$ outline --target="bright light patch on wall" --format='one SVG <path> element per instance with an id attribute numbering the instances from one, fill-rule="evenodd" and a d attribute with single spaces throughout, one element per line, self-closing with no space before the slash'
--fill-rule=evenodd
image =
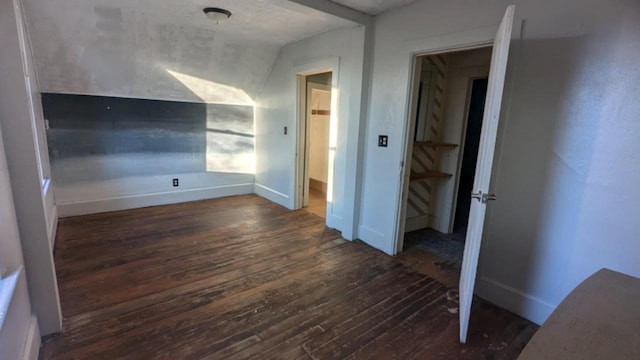
<path id="1" fill-rule="evenodd" d="M 334 211 L 332 205 L 334 201 L 334 184 L 335 160 L 338 138 L 338 105 L 339 91 L 336 85 L 332 85 L 331 96 L 330 128 L 329 143 L 328 173 L 327 196 L 328 205 L 331 205 L 330 212 Z M 337 78 L 334 73 L 333 83 L 337 84 Z"/>
<path id="2" fill-rule="evenodd" d="M 251 174 L 255 173 L 255 160 L 253 128 L 253 123 L 248 124 L 251 129 L 245 129 L 246 124 L 233 121 L 223 121 L 218 123 L 215 119 L 219 116 L 213 115 L 208 115 L 206 134 L 206 172 L 238 173 Z M 246 92 L 240 89 L 167 69 L 167 72 L 200 98 L 204 103 L 213 104 L 254 107 L 254 101 Z"/>
<path id="3" fill-rule="evenodd" d="M 206 136 L 206 172 L 240 173 L 247 174 L 255 174 L 255 154 L 253 146 L 253 138 L 248 138 L 242 135 L 232 134 L 221 134 L 208 129 Z"/>
<path id="4" fill-rule="evenodd" d="M 243 90 L 230 86 L 203 79 L 178 72 L 167 69 L 167 72 L 200 98 L 203 102 L 211 104 L 243 105 L 248 106 L 254 106 L 254 100 Z"/>

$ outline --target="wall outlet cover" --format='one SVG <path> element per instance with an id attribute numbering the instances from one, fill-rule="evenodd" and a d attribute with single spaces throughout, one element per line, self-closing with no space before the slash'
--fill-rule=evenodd
<path id="1" fill-rule="evenodd" d="M 378 146 L 381 147 L 387 147 L 388 145 L 388 135 L 379 135 L 378 140 Z"/>

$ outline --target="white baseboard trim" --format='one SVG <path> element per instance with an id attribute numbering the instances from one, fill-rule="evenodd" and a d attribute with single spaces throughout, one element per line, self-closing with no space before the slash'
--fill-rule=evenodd
<path id="1" fill-rule="evenodd" d="M 358 225 L 358 238 L 369 245 L 375 248 L 384 252 L 389 255 L 395 255 L 395 249 L 389 248 L 389 242 L 384 233 L 381 232 L 366 225 Z"/>
<path id="2" fill-rule="evenodd" d="M 71 203 L 61 203 L 57 204 L 59 218 L 65 217 L 115 211 L 146 207 L 209 199 L 228 196 L 239 195 L 252 194 L 254 190 L 253 183 L 191 189 L 179 191 L 163 192 L 147 194 L 118 197 Z"/>
<path id="3" fill-rule="evenodd" d="M 289 208 L 289 199 L 290 199 L 289 195 L 282 193 L 260 184 L 256 183 L 254 185 L 254 193 L 260 196 L 278 204 L 285 207 Z"/>
<path id="4" fill-rule="evenodd" d="M 28 333 L 25 342 L 23 353 L 23 360 L 37 360 L 39 356 L 39 351 L 41 343 L 41 338 L 37 318 L 36 316 L 32 316 L 30 321 Z"/>
<path id="5" fill-rule="evenodd" d="M 514 313 L 519 315 L 539 325 L 541 325 L 546 320 L 556 307 L 538 298 L 522 292 L 519 290 L 488 278 L 483 277 L 477 279 L 476 290 L 476 295 Z"/>
<path id="6" fill-rule="evenodd" d="M 343 228 L 344 221 L 343 217 L 334 212 L 334 204 L 327 202 L 326 222 L 326 226 L 332 229 L 339 231 L 344 239 L 351 241 L 355 239 L 354 234 L 346 233 Z"/>

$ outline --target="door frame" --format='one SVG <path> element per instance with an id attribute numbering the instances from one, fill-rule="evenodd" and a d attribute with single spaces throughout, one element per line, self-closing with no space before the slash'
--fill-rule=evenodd
<path id="1" fill-rule="evenodd" d="M 456 43 L 454 39 L 444 44 L 434 44 L 433 47 L 426 47 L 421 50 L 410 52 L 410 61 L 407 96 L 405 108 L 405 124 L 402 138 L 403 150 L 399 185 L 397 191 L 396 223 L 395 226 L 394 245 L 395 253 L 401 252 L 404 244 L 404 233 L 406 218 L 407 201 L 410 181 L 409 180 L 413 147 L 413 135 L 415 128 L 417 100 L 419 83 L 421 72 L 421 62 L 417 60 L 423 56 L 435 55 L 476 49 L 485 47 L 492 46 L 495 35 L 494 31 L 490 38 L 478 41 L 471 41 L 464 43 Z"/>
<path id="2" fill-rule="evenodd" d="M 334 169 L 338 127 L 338 113 L 339 109 L 338 96 L 338 86 L 340 67 L 340 57 L 329 57 L 299 66 L 295 69 L 296 93 L 296 129 L 295 136 L 296 148 L 293 185 L 294 185 L 293 198 L 293 210 L 300 210 L 303 206 L 304 197 L 306 140 L 307 130 L 306 122 L 307 114 L 307 92 L 306 77 L 312 75 L 329 72 L 332 72 L 331 97 L 330 136 L 327 187 L 327 210 L 325 221 L 327 223 L 332 212 L 334 176 Z"/>

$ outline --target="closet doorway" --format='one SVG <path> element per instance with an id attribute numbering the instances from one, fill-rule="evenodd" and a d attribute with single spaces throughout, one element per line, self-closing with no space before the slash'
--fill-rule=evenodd
<path id="1" fill-rule="evenodd" d="M 492 51 L 491 47 L 418 57 L 421 65 L 415 114 L 414 136 L 409 139 L 412 150 L 410 180 L 406 205 L 405 235 L 404 248 L 417 247 L 433 254 L 456 266 L 460 266 L 462 262 L 476 165 L 479 147 Z"/>
<path id="2" fill-rule="evenodd" d="M 329 177 L 330 149 L 331 110 L 332 95 L 331 97 L 332 72 L 326 72 L 317 74 L 306 76 L 306 98 L 304 141 L 303 202 L 302 207 L 311 213 L 326 218 Z"/>
<path id="3" fill-rule="evenodd" d="M 408 126 L 405 135 L 405 151 L 398 216 L 396 249 L 401 251 L 405 240 L 405 229 L 410 231 L 412 226 L 422 226 L 445 233 L 451 233 L 454 226 L 458 190 L 465 150 L 461 145 L 467 143 L 461 138 L 467 134 L 459 124 L 468 118 L 474 83 L 478 75 L 469 75 L 483 66 L 474 62 L 478 57 L 487 59 L 488 50 L 483 57 L 482 49 L 477 43 L 468 47 L 464 55 L 462 50 L 452 50 L 448 52 L 434 52 L 427 55 L 412 55 L 412 74 Z M 482 121 L 470 207 L 464 240 L 459 286 L 460 343 L 466 342 L 485 219 L 488 203 L 497 198 L 490 190 L 493 161 L 496 144 L 513 27 L 515 5 L 508 5 L 493 41 L 488 63 L 486 92 Z M 422 213 L 411 212 L 410 206 L 414 206 L 417 194 L 427 201 L 422 208 Z M 427 71 L 431 70 L 428 86 L 424 87 L 426 76 L 423 65 Z M 411 187 L 420 182 L 427 182 L 419 191 Z M 466 98 L 466 106 L 460 106 L 460 97 Z M 426 154 L 417 160 L 419 151 Z M 455 91 L 461 86 L 468 91 Z M 457 59 L 459 67 L 453 66 Z M 472 51 L 480 52 L 472 55 Z"/>

